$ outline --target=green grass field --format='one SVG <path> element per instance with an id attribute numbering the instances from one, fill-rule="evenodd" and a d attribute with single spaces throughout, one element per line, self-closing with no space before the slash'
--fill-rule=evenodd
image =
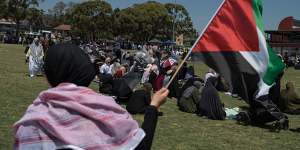
<path id="1" fill-rule="evenodd" d="M 157 127 L 154 141 L 152 149 L 157 150 L 172 150 L 176 149 L 181 150 L 234 149 L 240 149 L 247 150 L 253 149 L 257 150 L 264 149 L 300 149 L 300 132 L 284 131 L 278 133 L 274 133 L 266 129 L 256 127 L 239 125 L 234 121 L 230 120 L 222 121 L 215 121 L 204 119 L 192 114 L 180 112 L 176 106 L 175 100 L 169 100 L 160 110 L 164 112 L 164 116 L 160 117 Z M 24 59 L 24 48 L 21 46 L 0 44 L 0 150 L 8 150 L 12 149 L 13 143 L 13 136 L 12 126 L 23 114 L 28 106 L 35 99 L 39 92 L 48 88 L 47 82 L 44 77 L 28 78 L 28 67 Z M 282 86 L 288 81 L 292 81 L 296 84 L 298 93 L 300 90 L 300 72 L 293 69 L 288 69 L 282 81 Z M 226 107 L 248 106 L 247 104 L 220 93 L 221 98 Z M 300 116 L 289 116 L 290 120 L 290 129 L 300 128 Z M 194 64 L 198 75 L 203 76 L 207 69 L 206 65 L 200 64 Z M 144 119 L 142 115 L 133 116 L 140 122 Z M 91 87 L 97 90 L 97 85 L 92 83 Z"/>

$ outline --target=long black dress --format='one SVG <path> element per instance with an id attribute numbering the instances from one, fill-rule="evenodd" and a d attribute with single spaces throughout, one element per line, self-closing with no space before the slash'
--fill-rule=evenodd
<path id="1" fill-rule="evenodd" d="M 202 95 L 198 105 L 198 111 L 199 115 L 204 116 L 205 116 L 210 119 L 215 120 L 224 120 L 226 116 L 226 114 L 225 112 L 222 104 L 217 91 L 214 85 L 215 85 L 216 81 L 216 78 L 212 77 L 208 79 L 202 91 Z"/>

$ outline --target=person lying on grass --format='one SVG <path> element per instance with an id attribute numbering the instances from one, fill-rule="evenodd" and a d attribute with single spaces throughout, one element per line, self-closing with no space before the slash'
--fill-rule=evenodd
<path id="1" fill-rule="evenodd" d="M 135 149 L 151 149 L 152 142 L 157 122 L 157 109 L 164 103 L 169 92 L 167 89 L 163 88 L 154 94 L 150 103 L 150 106 L 146 108 L 145 113 L 144 122 L 141 129 L 138 124 L 126 110 L 120 106 L 110 97 L 95 92 L 88 87 L 96 75 L 94 67 L 87 56 L 81 49 L 74 45 L 66 44 L 52 46 L 47 52 L 44 69 L 47 79 L 51 87 L 47 90 L 41 92 L 31 105 L 30 105 L 22 118 L 14 124 L 14 136 L 15 140 L 14 149 L 26 150 L 39 149 L 47 150 L 60 149 L 94 149 L 117 150 L 122 149 L 126 150 Z"/>

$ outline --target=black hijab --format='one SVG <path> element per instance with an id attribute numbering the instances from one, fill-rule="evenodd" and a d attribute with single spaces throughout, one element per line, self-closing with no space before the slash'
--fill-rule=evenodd
<path id="1" fill-rule="evenodd" d="M 89 86 L 90 82 L 95 78 L 96 72 L 94 67 L 89 58 L 80 48 L 75 45 L 69 44 L 60 44 L 52 46 L 49 50 L 48 50 L 46 55 L 44 67 L 46 76 L 51 86 L 54 87 L 64 82 L 71 83 L 73 83 L 79 86 Z"/>

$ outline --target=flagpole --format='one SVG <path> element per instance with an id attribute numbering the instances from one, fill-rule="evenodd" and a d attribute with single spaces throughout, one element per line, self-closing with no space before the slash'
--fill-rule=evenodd
<path id="1" fill-rule="evenodd" d="M 203 35 L 205 31 L 206 31 L 208 27 L 211 23 L 213 19 L 214 19 L 216 15 L 219 11 L 225 2 L 227 0 L 223 0 L 219 7 L 218 8 L 215 12 L 214 15 L 213 15 L 208 23 L 202 31 L 201 33 L 193 45 L 190 49 L 188 53 L 187 53 L 185 57 L 180 64 L 176 70 L 172 77 L 168 83 L 165 87 L 166 88 L 168 88 L 173 81 L 177 75 L 179 71 L 188 58 L 192 52 L 192 51 L 196 45 L 197 43 Z"/>

